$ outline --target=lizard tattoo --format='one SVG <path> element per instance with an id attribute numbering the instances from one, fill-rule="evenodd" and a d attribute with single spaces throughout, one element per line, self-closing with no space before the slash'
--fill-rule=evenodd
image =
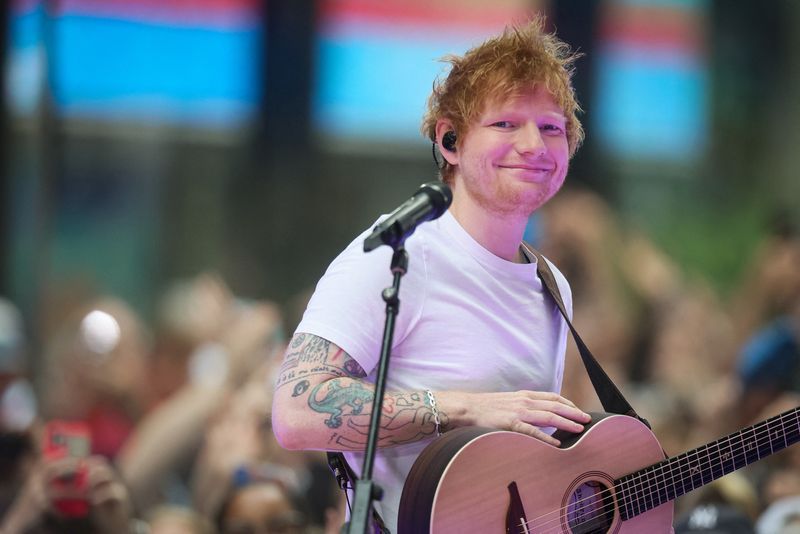
<path id="1" fill-rule="evenodd" d="M 367 389 L 357 382 L 353 382 L 346 388 L 341 386 L 335 381 L 329 381 L 317 385 L 310 394 L 308 404 L 316 412 L 331 414 L 329 418 L 324 421 L 329 428 L 337 428 L 341 426 L 344 409 L 349 405 L 352 415 L 358 415 L 362 413 L 364 405 L 373 401 L 374 397 L 374 392 Z M 328 386 L 328 393 L 320 400 L 316 401 L 316 393 L 324 386 Z"/>

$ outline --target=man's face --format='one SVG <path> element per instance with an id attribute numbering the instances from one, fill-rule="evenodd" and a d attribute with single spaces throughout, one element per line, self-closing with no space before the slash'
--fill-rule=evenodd
<path id="1" fill-rule="evenodd" d="M 488 103 L 485 110 L 471 126 L 462 139 L 457 152 L 452 154 L 457 157 L 456 188 L 466 194 L 481 207 L 495 213 L 528 215 L 552 197 L 562 187 L 568 168 L 569 150 L 566 132 L 566 119 L 564 113 L 545 88 L 541 87 L 523 93 L 517 97 Z"/>

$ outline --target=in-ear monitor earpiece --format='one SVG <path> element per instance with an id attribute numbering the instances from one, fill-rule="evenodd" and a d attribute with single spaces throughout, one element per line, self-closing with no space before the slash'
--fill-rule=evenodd
<path id="1" fill-rule="evenodd" d="M 453 130 L 449 130 L 443 135 L 442 140 L 442 147 L 450 152 L 456 152 L 456 144 L 457 138 L 456 134 Z"/>

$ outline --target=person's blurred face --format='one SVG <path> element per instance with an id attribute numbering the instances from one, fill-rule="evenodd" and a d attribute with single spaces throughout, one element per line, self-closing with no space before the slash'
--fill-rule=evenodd
<path id="1" fill-rule="evenodd" d="M 292 505 L 286 494 L 280 486 L 271 482 L 263 482 L 250 485 L 237 491 L 226 508 L 223 518 L 222 534 L 293 534 L 302 532 L 304 524 L 302 516 Z"/>
<path id="2" fill-rule="evenodd" d="M 448 159 L 457 166 L 455 181 L 457 190 L 463 190 L 473 202 L 490 211 L 503 214 L 512 213 L 530 214 L 553 196 L 562 186 L 568 169 L 569 149 L 566 132 L 566 117 L 547 89 L 539 86 L 516 97 L 489 102 L 484 111 L 460 140 L 457 151 L 447 154 Z"/>

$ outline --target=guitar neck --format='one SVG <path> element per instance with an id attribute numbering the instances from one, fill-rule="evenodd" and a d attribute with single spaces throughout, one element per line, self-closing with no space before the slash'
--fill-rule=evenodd
<path id="1" fill-rule="evenodd" d="M 705 445 L 624 476 L 615 481 L 622 520 L 629 519 L 705 485 L 717 479 L 780 451 L 800 440 L 800 406 Z"/>

